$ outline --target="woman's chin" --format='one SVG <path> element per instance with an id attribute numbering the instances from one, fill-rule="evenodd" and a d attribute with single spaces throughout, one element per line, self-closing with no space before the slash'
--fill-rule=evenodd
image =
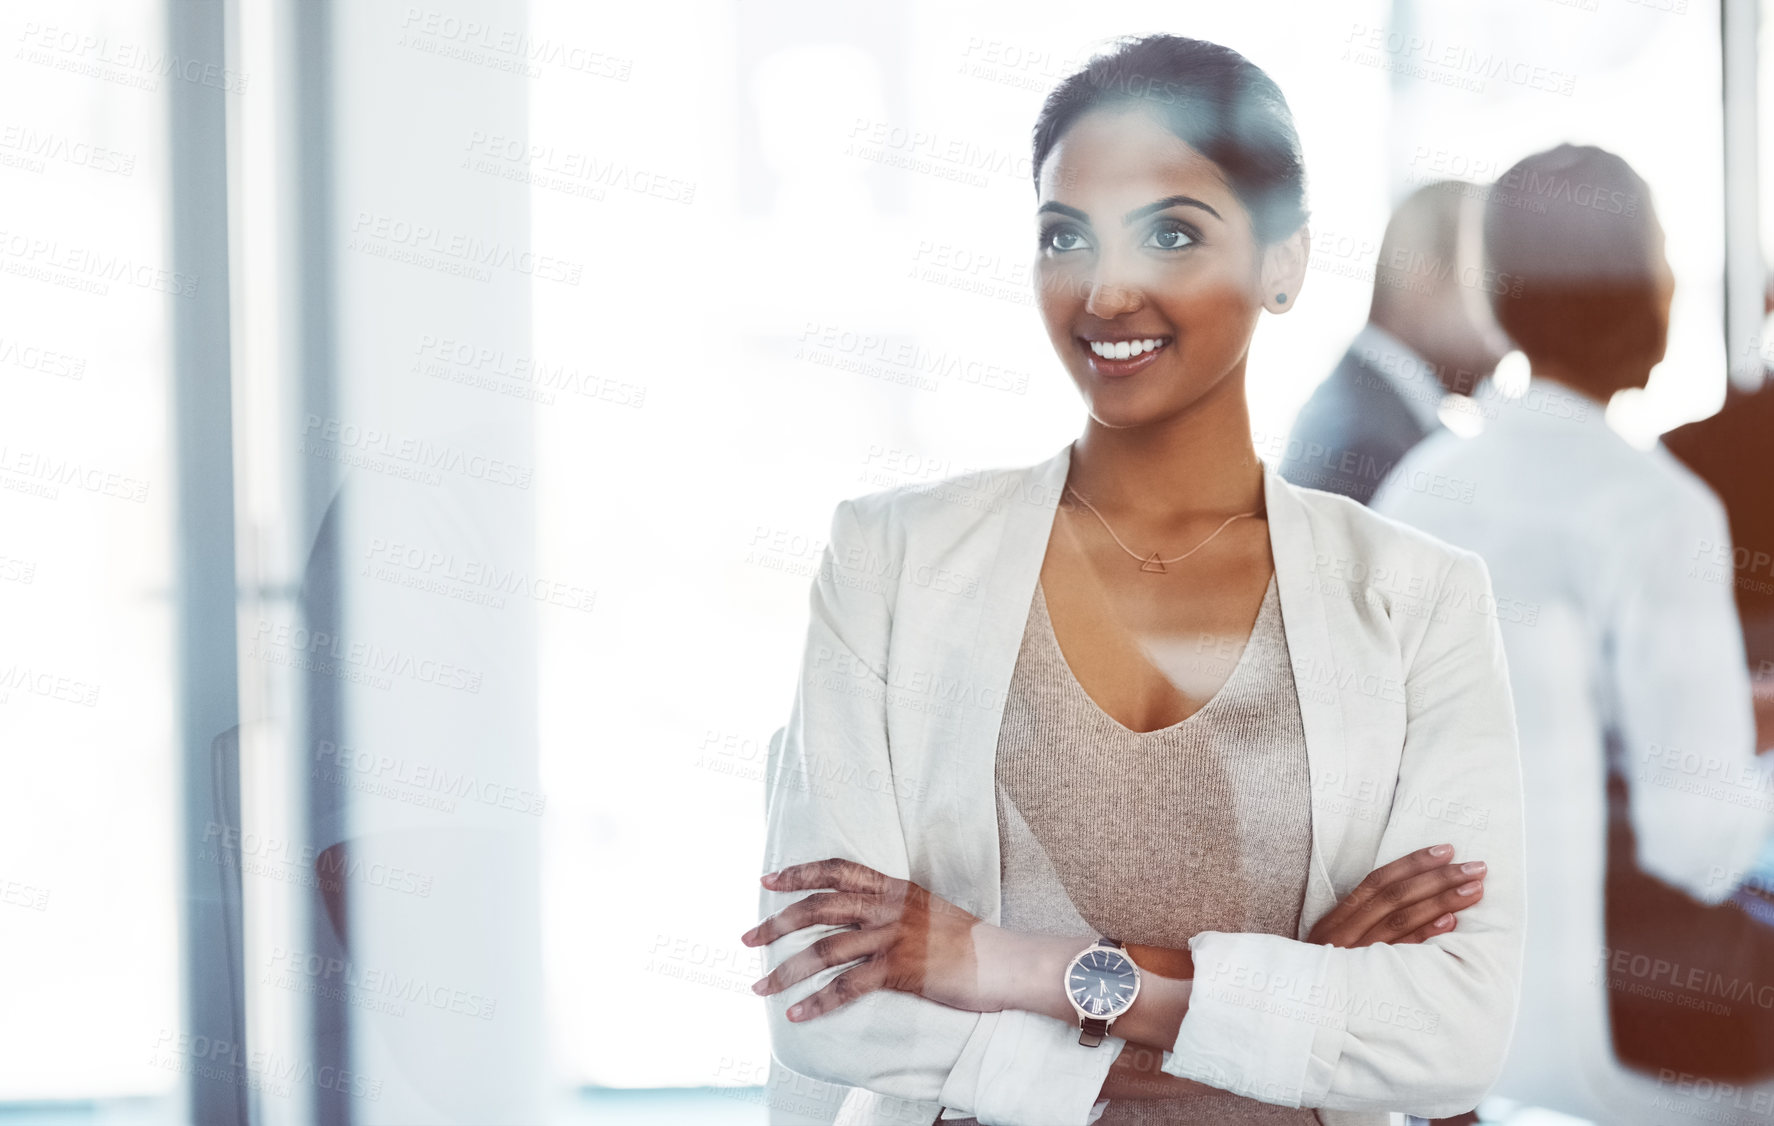
<path id="1" fill-rule="evenodd" d="M 1162 416 L 1159 412 L 1124 402 L 1104 401 L 1103 396 L 1088 401 L 1089 416 L 1099 425 L 1113 429 L 1131 429 L 1150 424 Z"/>
<path id="2" fill-rule="evenodd" d="M 1165 395 L 1156 393 L 1162 389 L 1153 386 L 1141 387 L 1111 383 L 1105 386 L 1093 379 L 1081 385 L 1080 390 L 1091 417 L 1102 425 L 1117 428 L 1126 428 L 1149 424 L 1174 412 L 1175 404 Z"/>

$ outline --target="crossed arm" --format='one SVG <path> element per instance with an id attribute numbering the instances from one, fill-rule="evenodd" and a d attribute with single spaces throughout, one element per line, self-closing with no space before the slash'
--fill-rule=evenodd
<path id="1" fill-rule="evenodd" d="M 1062 987 L 1066 964 L 1095 936 L 1054 936 L 1012 931 L 987 922 L 910 881 L 892 878 L 854 860 L 832 858 L 790 866 L 761 878 L 762 886 L 776 892 L 813 891 L 740 936 L 746 946 L 763 946 L 804 927 L 820 924 L 841 926 L 785 960 L 752 987 L 761 995 L 775 994 L 830 967 L 857 963 L 787 1010 L 790 1021 L 808 1022 L 872 991 L 886 989 L 910 993 L 963 1011 L 986 1012 L 1016 1009 L 1074 1023 L 1078 1018 Z M 1483 899 L 1483 861 L 1453 862 L 1453 845 L 1441 844 L 1412 853 L 1376 870 L 1314 927 L 1307 941 L 1336 946 L 1418 943 L 1456 927 L 1456 913 Z M 1139 1051 L 1124 1054 L 1101 1094 L 1121 1098 L 1172 1097 L 1199 1084 L 1159 1073 L 1151 1053 L 1169 1051 L 1187 1013 L 1194 969 L 1190 951 L 1129 943 L 1128 954 L 1144 973 L 1136 1002 L 1114 1023 L 1114 1034 Z"/>

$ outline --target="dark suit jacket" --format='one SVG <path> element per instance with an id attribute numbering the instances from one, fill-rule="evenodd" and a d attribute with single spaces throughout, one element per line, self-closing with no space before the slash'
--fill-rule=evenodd
<path id="1" fill-rule="evenodd" d="M 1325 381 L 1318 386 L 1297 417 L 1278 465 L 1280 474 L 1292 484 L 1339 493 L 1366 505 L 1395 464 L 1436 427 L 1424 427 L 1391 382 L 1377 369 L 1363 360 L 1352 347 Z"/>

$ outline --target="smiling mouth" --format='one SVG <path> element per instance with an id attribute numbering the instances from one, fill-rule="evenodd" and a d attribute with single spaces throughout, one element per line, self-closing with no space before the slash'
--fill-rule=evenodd
<path id="1" fill-rule="evenodd" d="M 1089 366 L 1098 375 L 1116 377 L 1131 375 L 1152 363 L 1174 340 L 1168 336 L 1107 341 L 1078 337 L 1085 350 Z"/>
<path id="2" fill-rule="evenodd" d="M 1089 350 L 1098 357 L 1111 360 L 1124 360 L 1137 357 L 1145 353 L 1157 351 L 1171 341 L 1169 337 L 1158 337 L 1131 340 L 1111 341 L 1085 340 Z"/>

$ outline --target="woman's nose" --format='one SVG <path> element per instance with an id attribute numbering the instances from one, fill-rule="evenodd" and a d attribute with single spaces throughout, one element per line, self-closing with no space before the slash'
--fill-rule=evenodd
<path id="1" fill-rule="evenodd" d="M 1143 302 L 1139 292 L 1136 288 L 1117 282 L 1098 279 L 1092 283 L 1086 302 L 1085 310 L 1091 315 L 1108 319 L 1137 310 Z"/>

